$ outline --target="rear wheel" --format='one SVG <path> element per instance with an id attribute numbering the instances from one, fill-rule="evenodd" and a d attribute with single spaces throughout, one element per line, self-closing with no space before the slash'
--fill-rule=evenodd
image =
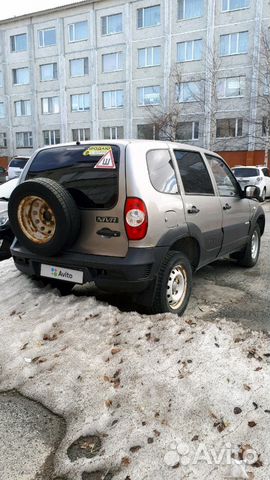
<path id="1" fill-rule="evenodd" d="M 188 259 L 184 254 L 173 251 L 167 254 L 163 261 L 158 274 L 156 289 L 151 309 L 151 313 L 157 313 L 168 312 L 175 313 L 179 315 L 183 314 L 187 306 L 191 292 L 192 286 L 192 271 L 190 263 Z"/>
<path id="2" fill-rule="evenodd" d="M 260 242 L 261 236 L 260 229 L 258 225 L 257 224 L 251 233 L 249 240 L 244 250 L 243 251 L 238 253 L 237 259 L 239 264 L 244 267 L 249 267 L 247 268 L 253 267 L 257 263 L 259 255 L 260 249 Z"/>

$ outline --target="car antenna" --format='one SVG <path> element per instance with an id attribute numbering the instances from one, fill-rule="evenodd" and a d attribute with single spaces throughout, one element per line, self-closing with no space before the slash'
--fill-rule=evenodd
<path id="1" fill-rule="evenodd" d="M 80 145 L 80 141 L 76 141 L 76 145 L 80 146 L 78 145 Z"/>

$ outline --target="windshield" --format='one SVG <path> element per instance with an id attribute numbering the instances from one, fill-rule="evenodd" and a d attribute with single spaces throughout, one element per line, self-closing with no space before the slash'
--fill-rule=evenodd
<path id="1" fill-rule="evenodd" d="M 231 170 L 233 171 L 233 172 L 236 177 L 251 177 L 260 176 L 260 173 L 258 169 L 254 168 L 236 168 Z"/>
<path id="2" fill-rule="evenodd" d="M 23 169 L 26 164 L 28 160 L 29 159 L 15 159 L 11 160 L 11 161 L 9 165 L 9 167 L 14 167 Z"/>

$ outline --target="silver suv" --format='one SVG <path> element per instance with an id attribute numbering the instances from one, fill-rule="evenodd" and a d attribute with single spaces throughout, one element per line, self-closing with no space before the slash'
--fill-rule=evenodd
<path id="1" fill-rule="evenodd" d="M 135 302 L 146 306 L 154 313 L 167 311 L 182 314 L 188 303 L 192 286 L 192 272 L 221 257 L 231 255 L 243 266 L 251 267 L 257 263 L 260 247 L 260 238 L 264 231 L 265 221 L 264 213 L 257 200 L 259 190 L 254 186 L 246 186 L 243 192 L 229 168 L 216 153 L 186 145 L 162 141 L 115 140 L 61 145 L 39 149 L 32 157 L 9 201 L 9 219 L 16 238 L 11 250 L 17 268 L 26 274 L 37 277 L 46 277 L 72 285 L 92 281 L 104 291 L 132 293 Z"/>

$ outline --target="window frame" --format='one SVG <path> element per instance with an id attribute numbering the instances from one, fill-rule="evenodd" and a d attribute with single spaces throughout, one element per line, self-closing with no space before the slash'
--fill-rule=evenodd
<path id="1" fill-rule="evenodd" d="M 72 141 L 75 142 L 90 141 L 91 137 L 91 132 L 89 127 L 85 127 L 81 128 L 72 128 L 71 131 L 72 137 Z M 85 133 L 87 129 L 89 132 L 89 138 L 84 138 L 86 137 Z M 77 132 L 77 139 L 73 138 L 75 137 L 74 132 Z M 83 134 L 81 137 L 81 132 L 83 132 Z"/>
<path id="2" fill-rule="evenodd" d="M 185 98 L 184 97 L 184 86 L 188 84 L 197 84 L 198 86 L 198 90 L 201 94 L 201 80 L 192 80 L 190 81 L 184 81 L 176 84 L 176 99 L 178 103 L 195 103 L 201 100 L 200 99 L 199 97 L 197 100 L 197 98 L 185 100 L 181 100 L 181 97 Z M 182 88 L 182 92 L 181 90 Z"/>
<path id="3" fill-rule="evenodd" d="M 177 62 L 180 63 L 192 62 L 196 61 L 200 61 L 202 60 L 203 46 L 203 39 L 201 38 L 199 39 L 188 40 L 181 42 L 177 42 Z M 194 58 L 195 46 L 195 44 L 196 42 L 200 42 L 200 54 L 201 54 L 200 58 Z M 180 59 L 179 50 L 180 52 L 180 45 L 184 45 L 185 47 L 185 59 L 183 60 Z M 187 59 L 187 45 L 191 43 L 192 45 L 192 57 L 191 59 Z"/>
<path id="4" fill-rule="evenodd" d="M 204 0 L 201 0 L 202 8 L 201 6 L 201 11 L 199 15 L 188 17 L 186 17 L 184 11 L 185 13 L 186 7 L 186 1 L 188 0 L 177 0 L 177 20 L 180 21 L 187 20 L 191 20 L 199 18 L 202 18 L 204 15 L 204 10 L 205 6 L 204 4 Z M 183 1 L 183 17 L 180 16 L 180 2 Z"/>
<path id="5" fill-rule="evenodd" d="M 13 53 L 17 53 L 24 52 L 28 51 L 28 37 L 26 32 L 24 33 L 12 35 L 10 37 L 10 51 Z M 17 37 L 25 37 L 25 48 L 21 49 L 17 49 L 16 44 L 17 43 L 16 41 Z"/>
<path id="6" fill-rule="evenodd" d="M 3 149 L 7 148 L 7 133 L 5 132 L 0 131 L 0 149 Z M 1 143 L 2 141 L 3 139 L 3 143 Z"/>
<path id="7" fill-rule="evenodd" d="M 242 198 L 242 193 L 240 185 L 226 163 L 222 158 L 217 156 L 213 154 L 204 153 L 207 165 L 214 179 L 215 185 L 215 187 L 217 191 L 218 196 L 222 198 Z M 237 195 L 233 196 L 231 195 L 220 195 L 219 187 L 212 169 L 209 161 L 209 157 L 214 159 L 220 162 L 223 166 L 225 170 L 227 170 L 229 178 L 232 180 L 232 184 L 236 187 Z"/>
<path id="8" fill-rule="evenodd" d="M 91 102 L 90 93 L 82 93 L 78 94 L 71 94 L 70 97 L 71 109 L 71 113 L 82 112 L 89 112 L 91 108 Z M 88 94 L 89 100 L 89 107 L 80 108 L 79 109 L 75 110 L 72 109 L 72 98 L 77 96 L 78 97 L 84 97 L 84 99 L 86 95 L 87 96 Z M 78 103 L 79 107 L 80 107 L 80 99 L 78 98 Z"/>
<path id="9" fill-rule="evenodd" d="M 103 129 L 103 139 L 110 140 L 115 140 L 119 139 L 124 138 L 124 126 L 118 125 L 120 126 L 104 126 Z M 105 137 L 105 129 L 109 129 L 110 133 L 110 135 L 109 137 Z M 123 131 L 123 135 L 118 135 L 117 131 L 120 127 Z M 116 134 L 117 135 L 112 135 L 113 130 L 115 130 Z"/>
<path id="10" fill-rule="evenodd" d="M 219 56 L 222 57 L 232 56 L 239 55 L 244 55 L 248 54 L 249 42 L 249 30 L 244 30 L 246 31 L 227 33 L 229 34 L 221 34 L 220 37 L 220 45 Z M 247 34 L 247 48 L 245 52 L 239 52 L 239 43 L 240 35 L 243 34 Z M 228 49 L 229 53 L 221 53 L 221 38 L 226 38 L 224 37 L 229 37 L 229 42 Z M 237 51 L 232 53 L 231 52 L 232 36 L 235 35 L 237 36 L 236 45 L 237 47 Z"/>
<path id="11" fill-rule="evenodd" d="M 184 139 L 177 135 L 177 141 L 195 141 L 199 140 L 200 134 L 200 124 L 199 120 L 193 120 L 191 121 L 184 122 L 179 122 L 178 125 L 183 124 L 191 124 L 192 134 L 192 138 L 190 138 Z M 195 137 L 194 135 L 196 128 L 196 123 L 197 125 L 198 133 L 198 137 Z M 178 126 L 177 127 L 178 129 Z"/>
<path id="12" fill-rule="evenodd" d="M 12 69 L 12 76 L 13 84 L 14 86 L 29 85 L 30 83 L 30 70 L 28 66 L 26 67 L 20 67 Z M 20 70 L 24 70 L 28 72 L 28 82 L 18 83 L 17 72 Z"/>
<path id="13" fill-rule="evenodd" d="M 242 10 L 250 8 L 250 0 L 247 0 L 248 4 L 248 5 L 241 7 L 232 8 L 231 9 L 230 4 L 233 0 L 220 0 L 221 2 L 221 11 L 222 13 L 231 12 L 235 11 Z M 227 2 L 227 8 L 225 9 L 223 8 L 224 2 Z"/>
<path id="14" fill-rule="evenodd" d="M 246 76 L 244 75 L 238 75 L 236 76 L 230 77 L 226 77 L 217 79 L 217 96 L 219 99 L 236 98 L 242 98 L 245 96 Z M 229 80 L 235 79 L 239 79 L 239 88 L 240 94 L 238 95 L 226 95 L 226 91 L 228 87 L 227 84 Z M 222 90 L 224 90 L 224 95 L 219 95 L 219 85 L 222 83 L 220 82 L 224 82 L 224 86 L 222 86 Z M 241 89 L 243 89 L 243 91 L 241 94 Z"/>
<path id="15" fill-rule="evenodd" d="M 41 82 L 54 81 L 58 79 L 58 66 L 57 62 L 53 62 L 51 63 L 41 64 L 39 65 L 40 69 L 40 80 Z M 49 66 L 52 65 L 52 71 L 53 75 L 52 78 L 47 79 L 43 79 L 42 76 L 42 67 L 47 67 Z"/>
<path id="16" fill-rule="evenodd" d="M 102 105 L 104 110 L 107 110 L 124 108 L 124 89 L 117 89 L 113 90 L 107 90 L 102 92 Z M 105 107 L 105 96 L 106 94 L 110 94 L 110 107 Z M 122 92 L 122 105 L 118 105 L 116 99 L 117 101 L 117 96 L 118 92 Z M 112 102 L 113 95 L 115 98 L 115 102 Z M 112 106 L 113 103 L 115 103 L 115 106 Z"/>
<path id="17" fill-rule="evenodd" d="M 59 129 L 47 130 L 42 130 L 44 145 L 48 146 L 53 145 L 59 145 L 61 142 L 61 132 L 60 127 Z M 48 132 L 49 139 L 49 143 L 45 143 L 45 133 Z M 59 132 L 59 142 L 56 142 L 56 132 Z M 52 136 L 54 141 L 52 143 Z"/>
<path id="18" fill-rule="evenodd" d="M 20 149 L 27 148 L 33 148 L 33 138 L 32 131 L 25 131 L 21 132 L 16 132 L 16 148 Z M 18 146 L 18 135 L 22 135 L 23 141 L 26 137 L 28 145 Z"/>
<path id="19" fill-rule="evenodd" d="M 53 47 L 57 45 L 57 36 L 56 27 L 54 26 L 52 27 L 50 27 L 38 30 L 38 44 L 39 48 L 48 48 Z M 53 30 L 54 30 L 55 34 L 55 43 L 47 45 L 45 43 L 45 32 L 49 31 Z M 42 43 L 41 45 L 40 38 L 40 33 L 42 37 Z"/>
<path id="20" fill-rule="evenodd" d="M 75 22 L 68 24 L 68 35 L 69 43 L 75 43 L 89 40 L 89 26 L 87 18 L 86 20 L 82 20 L 77 22 Z M 82 23 L 86 23 L 87 27 L 87 36 L 86 38 L 82 38 L 76 39 L 76 25 L 80 24 L 84 24 Z M 73 36 L 73 39 L 70 37 Z M 71 34 L 72 31 L 72 35 Z"/>
<path id="21" fill-rule="evenodd" d="M 161 101 L 161 89 L 160 85 L 149 85 L 145 86 L 137 87 L 137 106 L 140 107 L 146 107 L 160 105 Z M 159 95 L 159 102 L 147 103 L 145 101 L 145 90 L 148 89 L 155 89 L 153 88 L 157 88 L 159 89 L 159 93 L 155 93 L 154 95 Z M 143 101 L 144 102 L 140 103 L 141 94 L 140 96 L 140 92 L 141 90 L 143 92 L 142 97 Z"/>
<path id="22" fill-rule="evenodd" d="M 32 115 L 32 108 L 31 101 L 30 99 L 27 99 L 23 100 L 18 100 L 14 101 L 15 118 L 16 117 L 27 117 Z M 27 108 L 25 108 L 25 102 L 28 102 L 28 104 L 30 107 L 30 113 L 22 113 L 19 116 L 17 113 L 17 109 L 16 105 L 19 104 L 20 104 L 20 109 L 21 113 L 23 110 L 26 111 L 27 111 Z"/>
<path id="23" fill-rule="evenodd" d="M 117 13 L 108 15 L 105 15 L 101 17 L 101 36 L 105 36 L 118 34 L 123 33 L 123 13 L 121 12 Z M 117 16 L 121 16 L 121 30 L 117 31 L 109 31 L 109 17 L 114 17 Z M 103 31 L 104 20 L 102 20 L 105 19 L 106 27 L 106 31 L 104 34 Z"/>
<path id="24" fill-rule="evenodd" d="M 41 100 L 41 109 L 42 115 L 56 115 L 60 113 L 60 97 L 56 95 L 52 95 L 54 96 L 44 97 L 42 97 Z M 54 106 L 54 102 L 56 102 L 57 110 L 56 112 L 52 111 Z M 45 101 L 47 102 L 48 110 L 49 111 L 45 111 L 44 106 Z M 56 101 L 57 98 L 57 103 Z"/>
<path id="25" fill-rule="evenodd" d="M 74 58 L 69 60 L 69 70 L 70 78 L 75 78 L 87 76 L 89 75 L 89 58 L 87 57 L 83 57 L 79 58 Z M 72 75 L 72 62 L 77 62 L 79 61 L 83 61 L 83 73 L 81 73 L 77 75 Z"/>
<path id="26" fill-rule="evenodd" d="M 156 46 L 151 46 L 140 48 L 137 49 L 138 55 L 138 68 L 149 68 L 159 66 L 161 65 L 161 45 L 154 45 Z M 155 54 L 154 53 L 154 49 L 159 49 L 159 63 L 154 63 Z M 144 52 L 144 64 L 142 65 L 140 65 L 140 52 Z M 148 63 L 148 53 L 149 49 L 151 52 L 150 56 L 151 58 L 151 63 Z"/>
<path id="27" fill-rule="evenodd" d="M 235 138 L 239 138 L 243 137 L 243 118 L 239 117 L 241 118 L 235 117 L 237 118 L 220 118 L 216 119 L 216 139 L 222 139 Z M 225 120 L 229 121 L 231 120 L 235 120 L 235 131 L 236 135 L 232 136 L 227 136 L 223 137 L 217 136 L 218 122 L 219 121 L 223 121 Z M 241 135 L 237 135 L 239 127 L 239 119 L 241 122 L 241 128 L 242 130 Z"/>
<path id="28" fill-rule="evenodd" d="M 138 8 L 137 11 L 137 29 L 150 28 L 152 28 L 161 25 L 161 4 L 155 4 L 157 5 L 152 5 Z M 159 7 L 159 22 L 157 23 L 152 24 L 148 25 L 145 25 L 145 10 L 153 8 L 157 8 L 155 7 Z M 143 25 L 139 26 L 139 14 L 140 10 L 142 13 L 142 24 Z"/>
<path id="29" fill-rule="evenodd" d="M 102 61 L 102 73 L 109 73 L 123 71 L 124 69 L 124 55 L 123 51 L 117 51 L 115 52 L 110 52 L 102 54 L 101 63 Z M 108 55 L 116 55 L 117 62 L 117 68 L 113 70 L 105 70 L 104 67 L 104 60 L 106 56 L 110 56 Z"/>

